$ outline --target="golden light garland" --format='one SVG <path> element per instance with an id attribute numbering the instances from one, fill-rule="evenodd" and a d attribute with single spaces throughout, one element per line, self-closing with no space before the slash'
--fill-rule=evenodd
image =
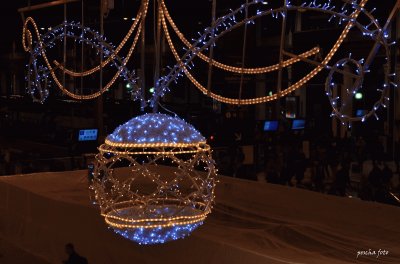
<path id="1" fill-rule="evenodd" d="M 236 73 L 253 74 L 262 74 L 277 70 L 281 67 L 279 63 L 274 65 L 264 67 L 254 68 L 246 68 L 236 67 L 224 64 L 213 59 L 211 63 L 214 66 L 225 71 Z M 193 49 L 191 43 L 187 40 L 183 34 L 176 25 L 169 13 L 164 0 L 160 2 L 162 10 L 162 15 L 165 16 L 170 25 L 176 34 L 179 38 L 189 49 Z M 304 57 L 308 57 L 319 53 L 320 51 L 319 47 L 314 47 L 314 48 L 300 55 Z M 282 67 L 287 67 L 301 60 L 296 58 L 292 58 L 282 62 Z M 199 58 L 208 63 L 210 62 L 210 58 L 202 53 L 200 52 L 196 54 Z M 168 30 L 164 26 L 164 31 Z"/>
<path id="2" fill-rule="evenodd" d="M 76 77 L 82 77 L 90 75 L 100 70 L 100 68 L 104 68 L 106 66 L 111 62 L 124 46 L 125 44 L 129 39 L 132 33 L 136 28 L 137 24 L 138 25 L 141 18 L 142 13 L 140 11 L 135 19 L 135 20 L 127 34 L 121 42 L 119 46 L 116 48 L 114 53 L 99 65 L 88 70 L 81 72 L 76 72 L 66 68 L 60 63 L 56 60 L 53 61 L 54 65 L 62 71 L 71 76 Z M 141 30 L 139 29 L 136 34 L 134 38 L 134 39 L 138 39 L 140 35 Z M 131 46 L 129 51 L 134 50 L 135 48 L 136 43 L 135 43 Z M 145 10 L 146 12 L 147 10 L 147 6 Z M 146 16 L 145 14 L 144 17 Z"/>
<path id="3" fill-rule="evenodd" d="M 164 14 L 162 17 L 162 22 L 166 37 L 168 43 L 173 54 L 175 58 L 178 63 L 182 68 L 185 74 L 192 83 L 202 92 L 217 101 L 229 104 L 246 105 L 263 103 L 278 99 L 279 98 L 289 94 L 294 91 L 300 88 L 310 81 L 314 77 L 323 69 L 326 67 L 347 36 L 350 30 L 354 25 L 357 18 L 363 9 L 368 0 L 362 0 L 359 4 L 357 9 L 349 16 L 350 18 L 344 29 L 332 48 L 324 59 L 320 64 L 304 77 L 294 84 L 283 90 L 277 93 L 267 96 L 260 97 L 248 99 L 242 99 L 230 98 L 218 95 L 210 91 L 205 87 L 200 84 L 190 73 L 185 65 L 181 61 L 181 59 L 174 46 L 171 37 L 170 37 Z M 311 52 L 311 50 L 307 52 Z"/>
<path id="4" fill-rule="evenodd" d="M 65 88 L 61 83 L 61 82 L 56 75 L 55 70 L 58 68 L 53 68 L 48 59 L 43 49 L 42 53 L 41 53 L 46 65 L 47 66 L 54 81 L 59 89 L 65 94 L 75 99 L 80 100 L 88 100 L 96 98 L 102 94 L 109 89 L 120 75 L 122 68 L 119 68 L 116 73 L 107 84 L 98 91 L 92 94 L 88 95 L 79 95 L 72 92 Z M 126 57 L 123 62 L 123 66 L 127 66 L 126 65 L 132 55 L 137 42 L 140 35 L 141 27 L 138 27 L 138 34 L 136 34 L 135 38 L 131 47 Z M 26 34 L 25 29 L 28 23 L 32 24 L 35 30 L 37 35 L 39 36 L 38 28 L 33 18 L 29 17 L 25 21 L 23 36 L 27 35 Z M 39 39 L 38 43 L 41 48 L 43 47 L 43 43 Z M 23 37 L 23 44 L 27 40 Z"/>
<path id="5" fill-rule="evenodd" d="M 350 19 L 341 35 L 333 47 L 322 62 L 308 74 L 296 83 L 285 89 L 275 94 L 262 97 L 247 99 L 242 99 L 230 98 L 215 94 L 202 85 L 192 76 L 184 65 L 184 73 L 199 90 L 218 101 L 230 104 L 256 104 L 271 101 L 288 94 L 301 87 L 310 80 L 323 69 L 324 69 L 336 52 L 346 37 L 355 20 L 368 0 L 362 0 L 359 5 L 360 8 L 356 10 L 351 14 Z M 75 77 L 82 77 L 94 73 L 109 63 L 112 59 L 123 47 L 139 23 L 144 23 L 148 7 L 149 1 L 144 1 L 142 11 L 138 13 L 135 20 L 130 29 L 114 53 L 101 64 L 89 70 L 82 72 L 75 72 L 65 68 L 55 60 L 55 68 L 51 66 L 44 52 L 42 54 L 46 64 L 56 84 L 61 91 L 73 98 L 83 100 L 93 99 L 99 96 L 110 88 L 118 77 L 121 72 L 120 70 L 116 73 L 108 83 L 97 92 L 90 95 L 78 95 L 71 92 L 62 85 L 55 73 L 55 69 L 59 69 L 65 73 Z M 287 67 L 299 61 L 304 58 L 317 54 L 320 48 L 316 47 L 306 52 L 305 52 L 294 58 L 289 59 L 277 64 L 265 67 L 255 68 L 242 68 L 230 66 L 213 60 L 211 63 L 215 66 L 223 70 L 230 72 L 248 74 L 256 74 L 265 73 L 278 70 L 282 68 Z M 167 20 L 182 42 L 190 48 L 193 48 L 177 27 L 169 13 L 164 1 L 160 1 L 159 9 L 161 20 L 167 41 L 174 56 L 178 63 L 180 60 L 168 31 Z M 39 36 L 39 32 L 35 23 L 32 18 L 28 18 L 24 24 L 23 35 L 23 46 L 26 51 L 29 51 L 29 44 L 26 43 L 26 38 L 30 44 L 32 40 L 32 34 L 26 30 L 28 22 L 32 23 L 34 27 L 36 35 Z M 124 66 L 130 58 L 133 52 L 140 34 L 140 26 L 133 43 L 124 62 Z M 199 52 L 197 56 L 206 62 L 210 62 L 210 58 Z"/>
<path id="6" fill-rule="evenodd" d="M 147 154 L 151 155 L 156 154 L 166 154 L 164 155 L 173 154 L 190 154 L 198 152 L 200 148 L 204 151 L 210 151 L 210 146 L 204 142 L 194 143 L 195 144 L 177 143 L 168 144 L 164 143 L 150 143 L 146 144 L 126 143 L 114 143 L 106 139 L 105 144 L 101 145 L 98 149 L 104 152 L 111 150 L 115 153 L 120 154 L 143 155 Z"/>
<path id="7" fill-rule="evenodd" d="M 41 53 L 46 65 L 47 66 L 54 81 L 58 88 L 65 94 L 74 99 L 81 100 L 90 100 L 98 97 L 108 90 L 115 82 L 120 75 L 122 70 L 120 67 L 108 83 L 98 91 L 89 95 L 82 95 L 73 93 L 63 86 L 63 85 L 56 75 L 55 70 L 60 69 L 65 73 L 73 76 L 74 77 L 83 77 L 94 73 L 102 67 L 106 66 L 109 62 L 115 58 L 115 57 L 124 46 L 139 23 L 145 23 L 145 18 L 147 13 L 149 1 L 145 1 L 142 7 L 144 9 L 138 13 L 136 18 L 127 34 L 117 48 L 116 51 L 101 64 L 89 70 L 78 73 L 65 68 L 55 60 L 55 67 L 52 66 L 49 61 L 43 48 L 43 44 L 40 38 L 40 34 L 36 23 L 32 17 L 27 18 L 24 23 L 22 37 L 22 42 L 24 50 L 28 52 L 31 51 L 32 43 L 32 33 L 28 29 L 28 24 L 31 23 L 38 38 L 38 44 L 43 49 Z M 136 34 L 127 55 L 123 61 L 123 66 L 126 66 L 133 53 L 140 35 L 142 26 L 139 26 Z"/>

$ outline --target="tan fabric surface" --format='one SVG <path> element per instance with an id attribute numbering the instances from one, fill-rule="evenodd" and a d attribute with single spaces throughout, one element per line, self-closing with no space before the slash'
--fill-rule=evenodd
<path id="1" fill-rule="evenodd" d="M 400 208 L 381 204 L 325 195 L 304 190 L 224 177 L 220 177 L 216 192 L 217 198 L 213 213 L 209 216 L 204 225 L 199 228 L 188 238 L 162 245 L 140 246 L 113 233 L 104 223 L 96 207 L 90 204 L 87 187 L 86 171 L 43 173 L 0 178 L 0 240 L 4 246 L 0 246 L 0 254 L 10 258 L 10 254 L 24 254 L 1 252 L 11 245 L 19 247 L 24 253 L 29 264 L 29 256 L 52 263 L 59 263 L 66 258 L 64 251 L 64 243 L 73 242 L 79 254 L 88 258 L 90 264 L 127 263 L 308 263 L 400 263 Z M 367 256 L 356 258 L 358 250 L 375 250 L 384 249 L 389 251 L 388 256 Z"/>

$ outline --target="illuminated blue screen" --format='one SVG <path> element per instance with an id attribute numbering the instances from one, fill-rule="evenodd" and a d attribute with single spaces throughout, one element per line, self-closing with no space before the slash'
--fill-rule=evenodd
<path id="1" fill-rule="evenodd" d="M 294 120 L 293 120 L 292 124 L 292 128 L 293 130 L 304 129 L 305 127 L 305 120 L 303 119 L 296 119 Z"/>
<path id="2" fill-rule="evenodd" d="M 276 120 L 268 120 L 270 121 L 265 121 L 264 126 L 264 131 L 277 131 L 278 129 L 278 121 Z"/>
<path id="3" fill-rule="evenodd" d="M 83 130 L 79 130 L 79 134 L 78 139 L 80 141 L 93 141 L 97 140 L 98 129 L 87 129 Z"/>

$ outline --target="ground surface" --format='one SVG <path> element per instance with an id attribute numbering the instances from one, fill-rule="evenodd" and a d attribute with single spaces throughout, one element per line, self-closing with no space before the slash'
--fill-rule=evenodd
<path id="1" fill-rule="evenodd" d="M 220 181 L 216 190 L 216 204 L 213 211 L 204 224 L 188 238 L 163 245 L 151 246 L 140 246 L 122 238 L 108 230 L 96 207 L 91 204 L 88 198 L 86 171 L 75 171 L 58 173 L 44 173 L 0 178 L 0 263 L 45 263 L 39 259 L 54 263 L 59 263 L 66 258 L 63 247 L 65 243 L 71 242 L 75 244 L 77 251 L 89 259 L 90 264 L 127 263 L 210 263 L 306 263 L 312 264 L 331 263 L 400 263 L 400 249 L 398 241 L 400 234 L 400 208 L 376 203 L 325 195 L 305 190 L 223 177 L 219 177 Z M 377 257 L 379 249 L 388 251 L 387 255 Z M 356 256 L 361 251 L 372 252 L 369 256 Z"/>

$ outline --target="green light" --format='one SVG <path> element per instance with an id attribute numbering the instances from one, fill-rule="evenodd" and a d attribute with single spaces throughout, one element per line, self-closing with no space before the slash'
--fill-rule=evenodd
<path id="1" fill-rule="evenodd" d="M 132 88 L 131 84 L 129 83 L 126 84 L 126 89 L 129 90 L 133 89 Z"/>
<path id="2" fill-rule="evenodd" d="M 268 95 L 271 96 L 273 95 L 273 92 L 271 91 L 269 91 Z"/>
<path id="3" fill-rule="evenodd" d="M 359 100 L 363 99 L 363 94 L 361 93 L 356 93 L 355 95 L 355 99 Z"/>
<path id="4" fill-rule="evenodd" d="M 155 90 L 154 87 L 150 88 L 149 91 L 150 93 L 154 93 Z"/>

